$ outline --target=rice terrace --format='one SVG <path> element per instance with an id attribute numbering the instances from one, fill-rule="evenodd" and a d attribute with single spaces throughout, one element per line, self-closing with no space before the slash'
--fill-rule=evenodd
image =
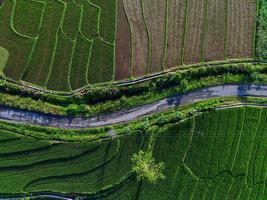
<path id="1" fill-rule="evenodd" d="M 20 200 L 24 199 L 63 200 L 216 200 L 267 200 L 267 0 L 0 0 L 0 200 Z"/>

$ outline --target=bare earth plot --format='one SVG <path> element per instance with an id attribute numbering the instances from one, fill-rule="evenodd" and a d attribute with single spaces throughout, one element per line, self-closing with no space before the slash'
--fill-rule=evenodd
<path id="1" fill-rule="evenodd" d="M 193 64 L 209 61 L 222 61 L 228 59 L 242 59 L 253 58 L 253 52 L 256 15 L 256 0 L 232 0 L 228 1 L 214 0 L 168 0 L 160 1 L 138 0 L 130 1 L 124 0 L 125 11 L 128 17 L 131 33 L 133 57 L 132 58 L 134 72 L 138 69 L 138 73 L 132 73 L 134 77 L 151 73 L 184 65 Z"/>

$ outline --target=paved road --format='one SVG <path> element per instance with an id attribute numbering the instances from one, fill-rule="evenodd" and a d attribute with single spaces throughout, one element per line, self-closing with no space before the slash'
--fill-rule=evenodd
<path id="1" fill-rule="evenodd" d="M 199 90 L 193 91 L 187 94 L 179 94 L 151 104 L 141 106 L 128 110 L 91 118 L 80 118 L 62 117 L 40 113 L 33 112 L 22 110 L 15 109 L 3 106 L 0 106 L 0 118 L 8 121 L 32 124 L 44 126 L 54 127 L 58 127 L 68 129 L 87 128 L 104 126 L 111 125 L 128 122 L 153 113 L 165 111 L 171 108 L 187 104 L 194 103 L 213 98 L 217 97 L 238 96 L 248 96 L 267 97 L 267 85 L 262 85 L 244 84 L 240 85 L 236 84 L 230 85 L 224 85 L 205 88 Z"/>

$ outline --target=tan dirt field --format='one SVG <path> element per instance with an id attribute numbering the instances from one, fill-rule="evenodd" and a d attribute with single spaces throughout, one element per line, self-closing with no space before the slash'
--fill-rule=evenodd
<path id="1" fill-rule="evenodd" d="M 167 35 L 167 44 L 166 51 L 165 64 L 165 68 L 169 69 L 182 64 L 181 56 L 183 43 L 183 39 L 185 23 L 186 0 L 169 0 L 168 18 Z"/>
<path id="2" fill-rule="evenodd" d="M 146 75 L 148 70 L 147 69 L 148 60 L 149 56 L 149 52 L 148 41 L 149 41 L 147 32 L 143 17 L 142 7 L 141 0 L 123 0 L 125 8 L 127 14 L 131 29 L 132 47 L 132 56 L 133 54 L 132 61 L 132 75 L 135 77 Z"/>
<path id="3" fill-rule="evenodd" d="M 163 70 L 163 61 L 165 45 L 165 26 L 166 6 L 166 2 L 168 1 L 160 0 L 143 0 L 144 4 L 144 12 L 145 20 L 147 24 L 150 37 L 151 47 L 150 46 L 151 51 L 151 55 L 149 67 L 149 72 L 152 73 L 159 72 Z"/>
<path id="4" fill-rule="evenodd" d="M 253 56 L 254 29 L 255 25 L 256 15 L 256 0 L 229 0 L 228 11 L 228 21 L 227 48 L 227 54 L 228 58 L 252 58 Z"/>
<path id="5" fill-rule="evenodd" d="M 116 54 L 115 60 L 116 58 L 115 71 L 115 80 L 121 80 L 126 79 L 131 77 L 131 35 L 129 26 L 126 14 L 124 8 L 123 0 L 118 0 L 117 21 L 116 45 Z"/>
<path id="6" fill-rule="evenodd" d="M 184 55 L 184 64 L 190 64 L 197 63 L 201 62 L 202 41 L 205 25 L 205 0 L 189 0 L 188 21 L 187 31 L 185 40 Z"/>
<path id="7" fill-rule="evenodd" d="M 204 61 L 224 60 L 225 58 L 225 44 L 226 16 L 226 10 L 227 6 L 226 1 L 218 0 L 208 0 L 207 21 L 207 27 L 205 39 L 204 54 Z"/>

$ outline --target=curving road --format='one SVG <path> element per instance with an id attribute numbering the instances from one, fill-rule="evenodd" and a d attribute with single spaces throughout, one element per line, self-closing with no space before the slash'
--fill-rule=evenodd
<path id="1" fill-rule="evenodd" d="M 201 89 L 185 94 L 179 94 L 162 100 L 154 103 L 141 106 L 131 109 L 101 116 L 88 118 L 76 117 L 64 117 L 40 113 L 23 110 L 15 109 L 3 106 L 0 106 L 0 119 L 20 123 L 24 123 L 52 127 L 56 127 L 68 129 L 88 128 L 104 126 L 111 125 L 128 122 L 150 114 L 165 111 L 171 108 L 182 105 L 194 103 L 213 98 L 217 97 L 238 96 L 248 96 L 267 97 L 267 85 L 241 84 L 232 84 L 230 85 L 223 85 L 210 87 Z"/>

